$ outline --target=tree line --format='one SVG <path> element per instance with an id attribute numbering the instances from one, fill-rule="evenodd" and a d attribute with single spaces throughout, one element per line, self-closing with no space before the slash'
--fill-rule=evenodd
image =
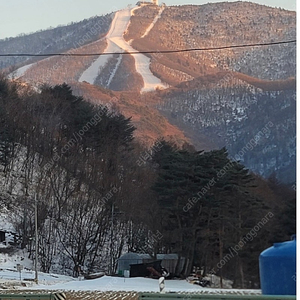
<path id="1" fill-rule="evenodd" d="M 0 172 L 1 182 L 0 201 L 12 214 L 12 220 L 20 237 L 18 246 L 26 249 L 33 260 L 37 254 L 40 269 L 45 272 L 63 272 L 70 275 L 75 266 L 80 265 L 85 272 L 94 272 L 102 270 L 113 275 L 117 269 L 117 259 L 123 253 L 129 251 L 150 254 L 155 260 L 157 253 L 178 253 L 178 262 L 174 276 L 188 276 L 195 266 L 202 268 L 206 274 L 213 274 L 233 280 L 236 287 L 256 287 L 259 281 L 258 272 L 258 254 L 274 242 L 288 239 L 295 231 L 295 191 L 279 182 L 274 174 L 267 180 L 249 171 L 241 163 L 230 158 L 225 148 L 206 152 L 196 150 L 192 145 L 186 144 L 181 148 L 163 139 L 158 140 L 151 149 L 146 149 L 134 137 L 135 129 L 130 120 L 108 106 L 100 105 L 96 106 L 73 94 L 71 89 L 66 83 L 52 87 L 44 86 L 38 92 L 12 82 L 2 77 L 0 81 Z M 38 216 L 38 250 L 34 245 L 34 214 L 35 196 L 37 200 Z M 183 266 L 179 263 L 183 257 L 185 262 Z"/>

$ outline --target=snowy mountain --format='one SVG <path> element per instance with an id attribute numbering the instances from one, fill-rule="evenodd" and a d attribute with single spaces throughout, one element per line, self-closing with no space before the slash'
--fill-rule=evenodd
<path id="1" fill-rule="evenodd" d="M 162 50 L 213 47 L 294 40 L 296 29 L 295 22 L 296 16 L 295 12 L 269 7 L 248 2 L 222 3 L 200 5 L 170 6 L 145 5 L 119 11 L 112 15 L 94 18 L 70 25 L 25 36 L 0 41 L 1 53 L 53 53 L 63 51 L 67 54 L 84 53 L 103 53 L 104 55 L 81 57 L 70 56 L 28 59 L 24 58 L 1 58 L 0 66 L 12 78 L 19 78 L 34 85 L 45 83 L 52 85 L 65 82 L 71 85 L 76 93 L 84 96 L 94 103 L 113 103 L 128 117 L 132 116 L 134 125 L 138 128 L 136 136 L 146 144 L 150 145 L 160 136 L 168 137 L 180 145 L 187 141 L 200 149 L 211 149 L 226 146 L 232 157 L 238 156 L 243 163 L 252 170 L 264 176 L 268 176 L 275 171 L 284 182 L 295 181 L 295 54 L 296 48 L 295 43 L 279 45 L 210 51 L 196 51 L 180 53 L 161 53 Z M 268 131 L 250 147 L 244 148 L 264 129 Z M 119 55 L 123 52 L 150 51 L 155 52 L 148 54 Z M 268 123 L 274 127 L 265 129 Z"/>

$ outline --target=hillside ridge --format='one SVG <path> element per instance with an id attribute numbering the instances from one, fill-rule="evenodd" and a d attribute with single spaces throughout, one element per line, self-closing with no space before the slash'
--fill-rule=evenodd
<path id="1" fill-rule="evenodd" d="M 260 130 L 255 124 L 262 126 L 269 122 L 278 122 L 272 141 L 267 139 L 260 149 L 263 153 L 263 163 L 256 152 L 244 157 L 246 166 L 266 177 L 273 171 L 284 170 L 284 174 L 289 173 L 289 165 L 292 171 L 295 153 L 295 119 L 294 110 L 296 74 L 296 44 L 292 44 L 209 51 L 200 51 L 166 54 L 161 50 L 217 47 L 228 45 L 236 45 L 282 41 L 296 39 L 296 12 L 250 3 L 252 2 L 230 2 L 211 3 L 202 5 L 164 6 L 147 5 L 130 9 L 130 19 L 128 13 L 123 27 L 118 28 L 118 36 L 113 36 L 111 41 L 116 46 L 111 50 L 107 37 L 116 14 L 99 17 L 86 21 L 85 32 L 79 23 L 69 27 L 73 41 L 70 46 L 70 39 L 64 44 L 55 44 L 51 41 L 51 51 L 62 49 L 66 54 L 79 53 L 95 53 L 127 51 L 156 51 L 155 53 L 145 54 L 137 67 L 137 55 L 122 55 L 118 53 L 109 56 L 89 57 L 51 57 L 37 61 L 21 59 L 1 60 L 3 69 L 7 72 L 22 67 L 15 74 L 22 77 L 20 79 L 36 86 L 44 84 L 53 85 L 65 82 L 73 87 L 76 93 L 84 96 L 91 101 L 102 102 L 115 100 L 114 105 L 128 117 L 132 117 L 134 124 L 137 128 L 136 136 L 149 146 L 153 144 L 157 138 L 163 137 L 175 140 L 178 144 L 191 143 L 199 149 L 209 149 L 225 146 L 233 157 L 239 149 L 236 145 L 243 146 L 241 140 L 247 143 L 246 137 Z M 148 75 L 159 80 L 150 89 L 146 88 Z M 92 80 L 81 75 L 94 65 Z M 111 90 L 111 96 L 105 96 L 96 88 Z M 42 50 L 38 40 L 33 44 L 37 52 Z M 289 181 L 293 181 L 294 175 L 281 175 Z M 3 49 L 9 50 L 10 41 L 0 41 L 6 45 Z M 76 34 L 76 27 L 81 29 L 82 36 Z M 261 116 L 262 111 L 269 111 L 268 116 Z M 272 100 L 280 101 L 275 107 Z M 22 37 L 21 42 L 30 37 Z M 65 35 L 68 27 L 63 28 Z M 169 88 L 160 90 L 155 87 Z M 53 34 L 59 30 L 54 28 Z M 287 147 L 279 146 L 279 142 Z"/>

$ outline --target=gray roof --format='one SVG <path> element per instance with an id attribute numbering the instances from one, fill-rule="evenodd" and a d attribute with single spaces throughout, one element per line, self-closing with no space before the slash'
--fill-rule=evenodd
<path id="1" fill-rule="evenodd" d="M 150 259 L 151 257 L 149 254 L 145 254 L 129 252 L 130 253 L 126 253 L 120 256 L 119 260 L 137 260 L 146 259 Z"/>
<path id="2" fill-rule="evenodd" d="M 174 260 L 172 259 L 176 260 L 178 259 L 178 255 L 176 254 L 157 254 L 157 259 L 162 260 Z"/>
<path id="3" fill-rule="evenodd" d="M 129 252 L 130 253 L 126 253 L 120 256 L 119 260 L 138 260 L 147 259 L 151 259 L 151 256 L 148 254 L 137 253 Z M 157 259 L 160 260 L 176 260 L 178 259 L 178 255 L 176 254 L 157 254 Z"/>

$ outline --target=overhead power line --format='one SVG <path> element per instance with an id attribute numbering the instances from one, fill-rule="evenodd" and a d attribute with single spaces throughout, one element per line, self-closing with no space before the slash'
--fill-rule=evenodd
<path id="1" fill-rule="evenodd" d="M 116 54 L 119 55 L 145 54 L 157 54 L 180 53 L 184 52 L 203 51 L 210 51 L 228 49 L 241 48 L 252 47 L 256 47 L 276 45 L 296 43 L 296 40 L 291 40 L 287 41 L 283 41 L 266 43 L 246 44 L 216 47 L 200 48 L 190 48 L 186 49 L 168 50 L 155 50 L 143 51 L 121 52 L 117 52 L 95 53 L 89 53 L 85 54 L 81 53 L 65 53 L 31 54 L 26 53 L 12 54 L 0 54 L 0 57 L 40 57 L 63 56 L 76 56 L 80 57 L 89 56 L 112 55 Z"/>

